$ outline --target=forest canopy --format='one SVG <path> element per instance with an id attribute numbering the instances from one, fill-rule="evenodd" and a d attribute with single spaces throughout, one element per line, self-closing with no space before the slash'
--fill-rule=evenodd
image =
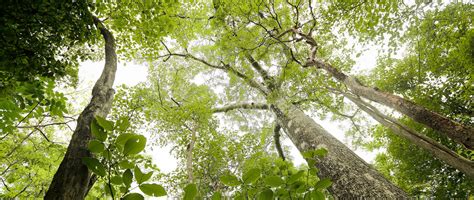
<path id="1" fill-rule="evenodd" d="M 7 1 L 0 9 L 0 182 L 0 199 L 142 199 L 156 197 L 187 199 L 342 199 L 474 198 L 474 83 L 474 4 L 461 2 L 403 1 L 335 1 L 293 0 L 247 1 L 225 0 L 201 1 L 148 0 L 140 1 Z M 119 84 L 117 74 L 131 63 L 147 68 L 146 78 L 133 85 Z M 94 62 L 103 65 L 92 84 L 84 84 L 78 71 L 90 69 L 83 66 Z M 160 170 L 166 163 L 163 153 L 173 157 L 177 165 L 170 171 Z M 376 155 L 369 160 L 366 154 Z"/>

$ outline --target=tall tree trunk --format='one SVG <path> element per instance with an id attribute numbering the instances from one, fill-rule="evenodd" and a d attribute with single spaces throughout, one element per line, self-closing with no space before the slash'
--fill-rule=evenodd
<path id="1" fill-rule="evenodd" d="M 324 148 L 328 150 L 328 155 L 317 160 L 316 166 L 319 170 L 318 177 L 331 179 L 333 183 L 329 190 L 336 198 L 345 199 L 408 199 L 407 194 L 389 181 L 359 157 L 343 144 L 335 138 L 302 111 L 293 105 L 285 103 L 278 103 L 272 106 L 272 110 L 276 113 L 276 117 L 286 133 L 301 153 L 320 148 Z"/>
<path id="2" fill-rule="evenodd" d="M 461 124 L 442 115 L 432 111 L 411 101 L 390 93 L 377 90 L 373 88 L 365 86 L 362 84 L 354 77 L 349 76 L 340 71 L 328 63 L 316 59 L 316 52 L 318 48 L 317 43 L 311 36 L 303 33 L 299 30 L 293 28 L 293 32 L 303 37 L 303 38 L 311 47 L 310 57 L 305 66 L 315 66 L 323 69 L 326 71 L 339 81 L 345 84 L 350 90 L 354 94 L 382 104 L 392 108 L 408 116 L 417 122 L 425 125 L 437 131 L 470 149 L 474 149 L 474 127 Z"/>
<path id="3" fill-rule="evenodd" d="M 474 178 L 474 162 L 462 157 L 455 152 L 448 148 L 442 145 L 436 141 L 424 135 L 420 134 L 413 130 L 401 124 L 395 119 L 385 115 L 378 111 L 377 109 L 361 99 L 348 95 L 344 95 L 348 98 L 353 102 L 359 107 L 381 124 L 388 128 L 397 135 L 409 140 L 411 142 L 421 148 L 431 153 L 433 156 L 457 169 L 465 174 L 469 177 Z"/>
<path id="4" fill-rule="evenodd" d="M 53 179 L 45 196 L 45 199 L 84 199 L 89 189 L 94 183 L 91 179 L 91 174 L 87 167 L 82 162 L 82 157 L 92 157 L 91 153 L 88 149 L 88 144 L 92 137 L 90 129 L 90 124 L 96 115 L 105 117 L 110 110 L 114 94 L 113 85 L 117 68 L 117 58 L 115 50 L 115 41 L 113 36 L 104 26 L 99 19 L 94 17 L 94 22 L 99 29 L 105 41 L 105 65 L 101 75 L 95 84 L 92 91 L 92 97 L 90 102 L 82 112 L 78 119 L 76 128 L 71 139 L 66 153 Z"/>
<path id="5" fill-rule="evenodd" d="M 196 137 L 196 135 L 195 130 L 191 130 L 191 137 L 190 141 L 187 146 L 186 159 L 186 166 L 188 177 L 188 181 L 189 183 L 193 183 L 194 182 L 193 167 L 193 153 Z"/>
<path id="6" fill-rule="evenodd" d="M 401 113 L 402 113 L 419 123 L 423 124 L 437 131 L 470 149 L 474 149 L 474 128 L 470 126 L 461 124 L 456 122 L 411 101 L 390 93 L 377 90 L 373 88 L 362 85 L 356 78 L 346 75 L 334 67 L 327 63 L 321 61 L 315 60 L 309 63 L 312 63 L 319 68 L 322 68 L 328 72 L 338 80 L 346 85 L 350 90 L 354 94 L 382 104 L 394 109 Z"/>

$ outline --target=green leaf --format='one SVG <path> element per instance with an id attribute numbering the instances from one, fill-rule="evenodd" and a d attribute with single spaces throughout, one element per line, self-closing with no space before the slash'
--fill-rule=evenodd
<path id="1" fill-rule="evenodd" d="M 296 173 L 290 176 L 287 182 L 290 184 L 291 184 L 297 181 L 300 177 L 304 175 L 304 170 L 301 170 Z"/>
<path id="2" fill-rule="evenodd" d="M 330 179 L 326 178 L 324 179 L 322 179 L 316 183 L 314 187 L 318 189 L 325 189 L 332 185 L 332 183 Z"/>
<path id="3" fill-rule="evenodd" d="M 125 134 L 121 134 L 118 136 L 117 137 L 115 141 L 115 143 L 117 146 L 121 146 L 123 147 L 127 141 L 129 139 L 134 136 L 136 135 L 134 134 L 127 133 Z"/>
<path id="4" fill-rule="evenodd" d="M 129 169 L 125 170 L 125 171 L 122 176 L 123 183 L 128 187 L 130 187 L 131 183 L 132 183 L 133 175 L 130 169 Z"/>
<path id="5" fill-rule="evenodd" d="M 225 175 L 220 177 L 221 182 L 228 186 L 236 186 L 240 185 L 240 182 L 236 176 L 229 174 Z"/>
<path id="6" fill-rule="evenodd" d="M 88 157 L 83 157 L 82 160 L 83 164 L 85 164 L 88 168 L 89 169 L 94 173 L 100 176 L 104 176 L 106 175 L 106 171 L 105 168 L 101 162 L 100 164 L 100 161 L 94 158 Z"/>
<path id="7" fill-rule="evenodd" d="M 98 124 L 99 125 L 104 129 L 109 131 L 113 131 L 113 129 L 114 123 L 111 121 L 107 120 L 104 118 L 100 116 L 95 116 L 95 118 Z"/>
<path id="8" fill-rule="evenodd" d="M 314 150 L 313 153 L 315 156 L 324 157 L 326 156 L 328 152 L 327 149 L 323 148 L 319 148 L 321 149 Z"/>
<path id="9" fill-rule="evenodd" d="M 112 184 L 111 186 L 110 184 L 110 186 L 106 183 L 104 184 L 104 188 L 106 192 L 106 193 L 108 196 L 112 196 L 113 193 L 115 196 L 116 192 L 115 189 Z"/>
<path id="10" fill-rule="evenodd" d="M 313 190 L 311 193 L 312 200 L 325 200 L 324 194 L 320 191 L 316 190 Z"/>
<path id="11" fill-rule="evenodd" d="M 273 198 L 273 192 L 272 190 L 267 188 L 268 189 L 264 189 L 261 193 L 260 191 L 259 198 L 257 199 L 262 200 L 272 200 Z"/>
<path id="12" fill-rule="evenodd" d="M 196 184 L 190 183 L 192 184 L 188 184 L 184 189 L 184 199 L 187 200 L 192 200 L 194 199 L 198 192 L 198 190 Z"/>
<path id="13" fill-rule="evenodd" d="M 253 183 L 260 178 L 261 172 L 262 171 L 258 168 L 255 168 L 251 169 L 245 173 L 244 173 L 242 177 L 244 184 L 249 184 Z"/>
<path id="14" fill-rule="evenodd" d="M 141 194 L 137 193 L 131 193 L 127 194 L 127 195 L 123 197 L 123 200 L 144 200 L 144 198 Z"/>
<path id="15" fill-rule="evenodd" d="M 221 200 L 222 198 L 222 194 L 219 192 L 214 192 L 214 193 L 211 198 L 211 200 Z"/>
<path id="16" fill-rule="evenodd" d="M 118 129 L 120 131 L 126 131 L 127 129 L 130 125 L 130 123 L 127 117 L 120 117 L 118 121 L 117 119 L 116 125 L 116 129 Z"/>
<path id="17" fill-rule="evenodd" d="M 98 125 L 96 120 L 92 120 L 91 125 L 91 132 L 94 137 L 100 141 L 105 141 L 107 137 L 107 134 L 100 125 Z"/>
<path id="18" fill-rule="evenodd" d="M 136 166 L 134 164 L 126 160 L 122 160 L 124 161 L 119 162 L 119 166 L 124 169 L 132 169 Z"/>
<path id="19" fill-rule="evenodd" d="M 134 172 L 135 178 L 138 184 L 140 184 L 148 180 L 152 177 L 153 172 L 143 173 L 142 172 L 136 165 L 134 168 Z"/>
<path id="20" fill-rule="evenodd" d="M 101 141 L 95 140 L 91 140 L 88 145 L 88 148 L 91 152 L 96 153 L 100 153 L 104 151 L 105 147 L 105 146 Z"/>
<path id="21" fill-rule="evenodd" d="M 167 195 L 167 193 L 164 188 L 160 185 L 156 184 L 143 184 L 139 186 L 140 190 L 144 193 L 150 196 L 153 196 L 158 197 Z"/>
<path id="22" fill-rule="evenodd" d="M 269 176 L 264 179 L 265 184 L 271 187 L 278 187 L 284 184 L 284 181 L 280 178 L 282 177 L 276 176 Z"/>
<path id="23" fill-rule="evenodd" d="M 110 181 L 115 185 L 121 185 L 123 182 L 122 177 L 116 175 L 112 177 L 111 177 Z"/>
<path id="24" fill-rule="evenodd" d="M 146 138 L 142 135 L 135 135 L 130 138 L 127 141 L 124 146 L 124 150 L 123 151 L 124 155 L 127 155 L 136 154 L 144 150 L 146 143 Z"/>

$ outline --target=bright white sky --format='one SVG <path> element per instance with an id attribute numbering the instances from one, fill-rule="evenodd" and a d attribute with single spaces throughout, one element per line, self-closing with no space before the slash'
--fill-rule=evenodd
<path id="1" fill-rule="evenodd" d="M 84 101 L 88 101 L 92 87 L 95 82 L 99 77 L 104 66 L 104 62 L 97 62 L 87 61 L 80 64 L 79 73 L 79 87 L 81 91 L 74 94 L 72 98 L 74 101 L 75 96 Z M 117 86 L 123 84 L 130 86 L 146 81 L 148 75 L 146 66 L 133 63 L 119 63 L 114 86 Z M 153 157 L 153 162 L 159 167 L 162 172 L 167 173 L 173 171 L 177 166 L 176 160 L 170 153 L 171 147 L 158 148 L 154 147 L 152 151 L 148 149 L 147 153 Z M 353 73 L 360 73 L 373 68 L 376 64 L 377 50 L 374 48 L 373 48 L 363 53 L 360 57 L 356 59 L 356 64 L 353 68 Z M 323 121 L 316 119 L 314 119 L 334 136 L 348 146 L 349 146 L 350 142 L 345 136 L 345 131 L 349 128 L 349 124 L 343 124 L 326 120 Z M 291 156 L 295 165 L 301 165 L 304 161 L 294 145 L 293 145 L 289 139 L 283 140 L 283 145 L 290 146 Z M 361 149 L 358 149 L 354 152 L 370 164 L 375 157 L 376 152 L 368 152 Z M 84 97 L 85 93 L 89 96 Z M 77 109 L 82 110 L 82 108 Z"/>

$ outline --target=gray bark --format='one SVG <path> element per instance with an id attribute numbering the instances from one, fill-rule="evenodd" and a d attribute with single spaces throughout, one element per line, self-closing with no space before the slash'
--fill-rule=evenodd
<path id="1" fill-rule="evenodd" d="M 87 146 L 92 137 L 90 129 L 90 124 L 96 115 L 105 117 L 110 110 L 113 101 L 114 91 L 112 88 L 114 81 L 117 68 L 117 57 L 115 51 L 115 40 L 113 36 L 96 17 L 94 21 L 99 29 L 105 41 L 105 65 L 100 77 L 95 84 L 92 91 L 92 97 L 90 102 L 82 112 L 78 119 L 76 128 L 71 139 L 66 153 L 53 179 L 45 196 L 45 199 L 84 199 L 90 188 L 95 182 L 91 180 L 91 173 L 88 169 L 82 162 L 82 157 L 91 157 L 92 155 Z"/>
<path id="2" fill-rule="evenodd" d="M 394 133 L 408 140 L 419 147 L 431 153 L 435 157 L 462 172 L 468 176 L 474 179 L 474 162 L 462 157 L 458 154 L 450 149 L 442 145 L 434 140 L 411 129 L 401 124 L 395 119 L 388 116 L 384 115 L 380 112 L 374 107 L 360 99 L 349 95 L 344 95 L 348 98 L 377 121 L 386 127 L 390 129 Z"/>
<path id="3" fill-rule="evenodd" d="M 425 125 L 437 131 L 470 149 L 474 149 L 474 127 L 458 123 L 442 115 L 432 111 L 411 101 L 390 93 L 377 90 L 373 88 L 362 85 L 355 77 L 348 76 L 329 64 L 318 60 L 313 60 L 307 63 L 310 65 L 314 65 L 325 70 L 338 80 L 346 85 L 350 90 L 354 94 L 382 104 L 394 109 L 404 114 L 417 122 Z"/>
<path id="4" fill-rule="evenodd" d="M 333 183 L 329 190 L 333 194 L 335 198 L 346 199 L 408 199 L 407 194 L 389 181 L 334 137 L 302 111 L 293 105 L 285 103 L 278 103 L 272 106 L 272 110 L 276 113 L 276 117 L 288 136 L 301 153 L 315 149 L 324 148 L 328 150 L 328 155 L 322 158 L 317 158 L 316 166 L 319 170 L 318 174 L 320 178 L 327 178 L 331 179 Z"/>
<path id="5" fill-rule="evenodd" d="M 390 93 L 377 90 L 373 88 L 365 86 L 359 82 L 356 78 L 347 75 L 328 63 L 326 63 L 315 58 L 317 49 L 318 49 L 317 42 L 309 35 L 304 34 L 300 30 L 295 29 L 291 30 L 302 37 L 311 47 L 310 57 L 304 67 L 313 66 L 324 69 L 326 71 L 339 81 L 346 85 L 350 90 L 354 94 L 382 104 L 392 108 L 408 116 L 417 122 L 425 125 L 437 131 L 470 149 L 474 149 L 474 127 L 467 125 L 461 124 L 440 114 L 426 108 L 411 101 Z"/>

